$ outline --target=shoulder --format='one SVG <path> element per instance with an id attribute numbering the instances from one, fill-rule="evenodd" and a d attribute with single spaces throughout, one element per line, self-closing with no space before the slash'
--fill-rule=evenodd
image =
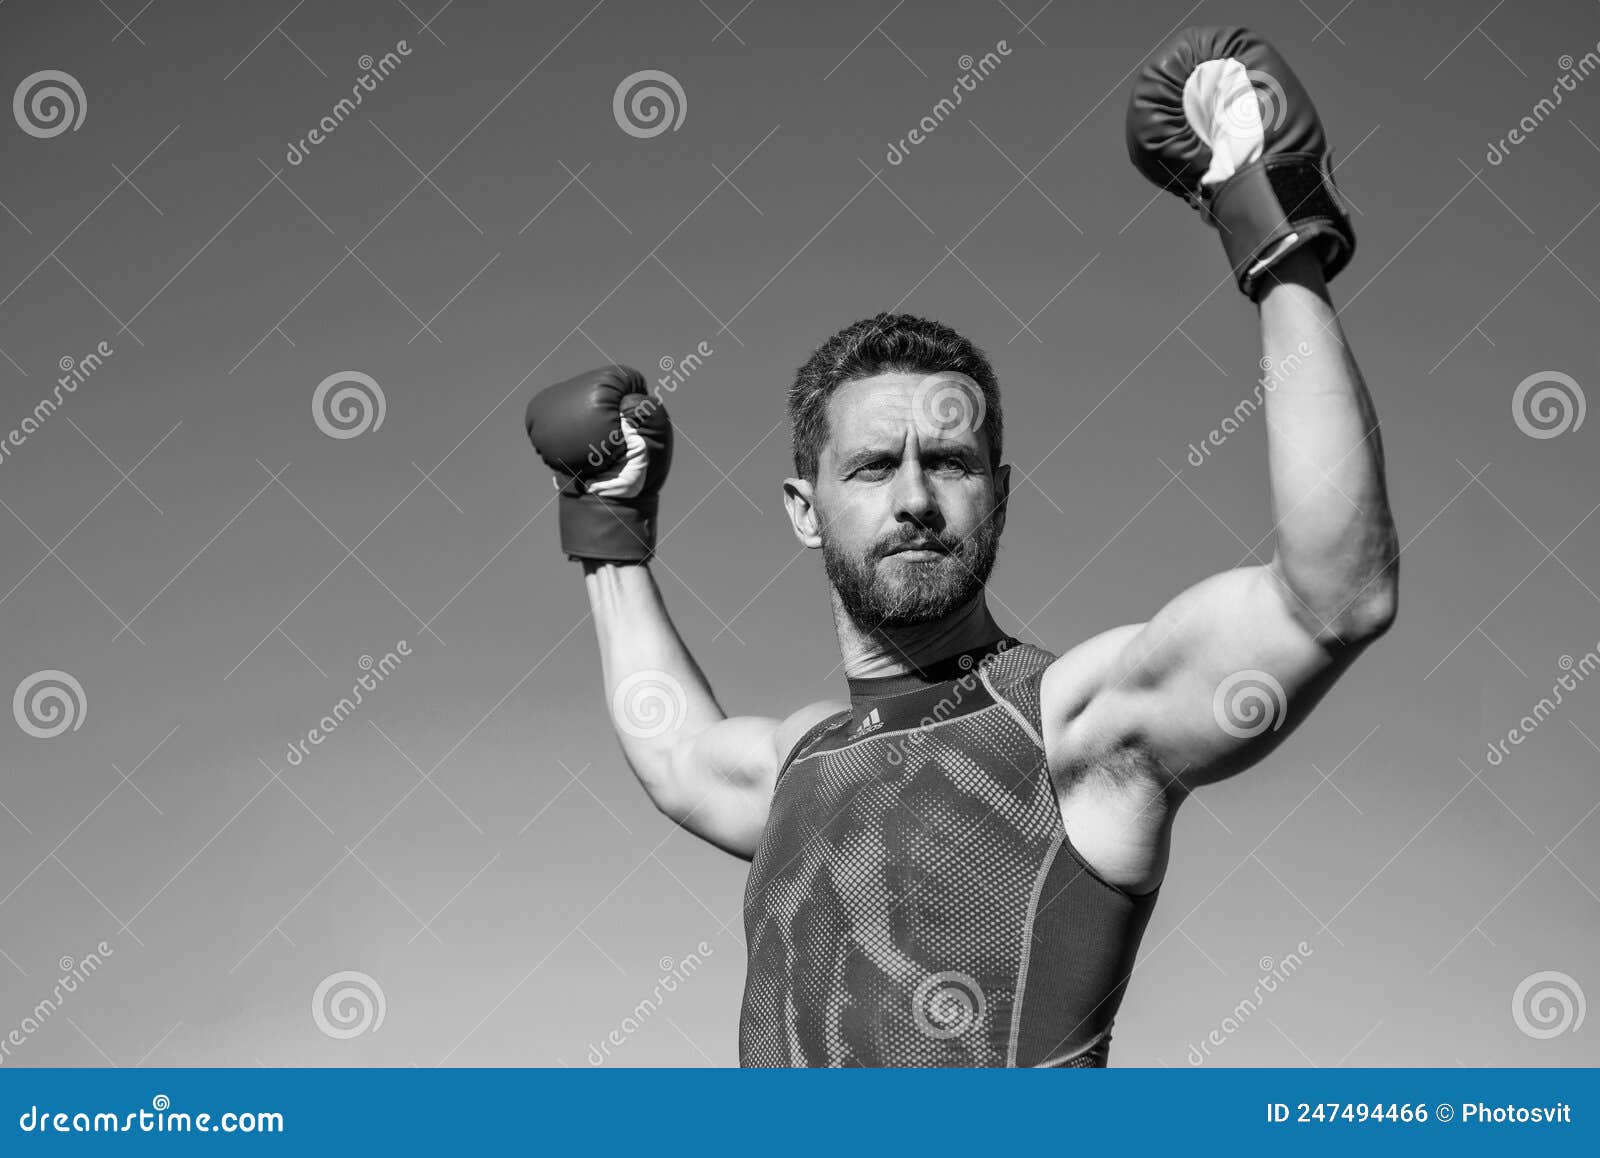
<path id="1" fill-rule="evenodd" d="M 1140 641 L 1149 624 L 1135 623 L 1112 628 L 1081 642 L 1060 656 L 1042 676 L 1040 692 L 1041 735 L 1051 772 L 1066 784 L 1094 768 L 1105 774 L 1098 778 L 1125 785 L 1144 782 L 1156 767 L 1147 748 L 1137 705 L 1141 704 L 1141 669 L 1130 658 L 1147 644 Z"/>
<path id="2" fill-rule="evenodd" d="M 851 710 L 849 702 L 829 699 L 811 703 L 789 715 L 780 722 L 774 734 L 774 755 L 780 770 L 797 746 L 823 724 Z"/>
<path id="3" fill-rule="evenodd" d="M 1113 689 L 1123 667 L 1121 661 L 1130 646 L 1146 625 L 1142 622 L 1115 627 L 1083 641 L 1060 655 L 1043 674 L 1040 687 L 1041 711 L 1046 726 L 1068 724 L 1082 718 L 1086 710 L 1104 693 Z"/>

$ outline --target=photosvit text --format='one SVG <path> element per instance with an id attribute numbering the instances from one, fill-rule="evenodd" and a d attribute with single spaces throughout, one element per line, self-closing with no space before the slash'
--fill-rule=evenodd
<path id="1" fill-rule="evenodd" d="M 1571 1104 L 1560 1102 L 1545 1106 L 1524 1106 L 1511 1104 L 1492 1106 L 1482 1102 L 1453 1103 L 1443 1102 L 1432 1105 L 1425 1102 L 1403 1103 L 1299 1103 L 1294 1105 L 1278 1102 L 1266 1104 L 1266 1121 L 1276 1124 L 1317 1123 L 1324 1124 L 1351 1123 L 1425 1123 L 1431 1121 L 1447 1123 L 1457 1120 L 1464 1124 L 1571 1124 Z"/>

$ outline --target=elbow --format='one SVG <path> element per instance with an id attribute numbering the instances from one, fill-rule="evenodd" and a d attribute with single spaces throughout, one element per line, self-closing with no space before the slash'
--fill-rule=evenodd
<path id="1" fill-rule="evenodd" d="M 1272 569 L 1289 598 L 1292 611 L 1321 646 L 1333 649 L 1369 644 L 1390 630 L 1397 615 L 1399 563 L 1391 526 L 1381 548 L 1368 550 L 1360 562 L 1331 569 L 1297 569 L 1287 566 L 1281 554 L 1274 557 Z"/>
<path id="2" fill-rule="evenodd" d="M 1397 609 L 1397 585 L 1390 575 L 1383 575 L 1352 592 L 1347 587 L 1342 595 L 1329 590 L 1317 593 L 1315 598 L 1289 587 L 1290 611 L 1317 644 L 1331 651 L 1368 644 L 1386 633 L 1393 624 Z"/>
<path id="3" fill-rule="evenodd" d="M 1348 636 L 1359 642 L 1369 642 L 1383 636 L 1393 625 L 1397 610 L 1397 591 L 1391 590 L 1386 594 L 1376 597 L 1352 616 Z"/>
<path id="4" fill-rule="evenodd" d="M 1373 580 L 1343 609 L 1333 627 L 1335 635 L 1342 644 L 1349 645 L 1370 643 L 1388 632 L 1395 620 L 1398 606 L 1398 579 L 1392 567 Z"/>

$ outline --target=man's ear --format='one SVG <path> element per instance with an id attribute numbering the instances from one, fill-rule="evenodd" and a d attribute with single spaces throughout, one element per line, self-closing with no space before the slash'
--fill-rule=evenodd
<path id="1" fill-rule="evenodd" d="M 999 467 L 996 473 L 994 486 L 996 499 L 994 519 L 997 535 L 1004 530 L 1008 507 L 1011 483 L 1011 468 L 1008 463 Z"/>
<path id="2" fill-rule="evenodd" d="M 815 505 L 815 493 L 813 484 L 801 478 L 787 478 L 783 483 L 785 507 L 791 522 L 792 529 L 797 539 L 804 547 L 812 549 L 820 548 L 822 544 L 820 533 L 821 517 Z"/>

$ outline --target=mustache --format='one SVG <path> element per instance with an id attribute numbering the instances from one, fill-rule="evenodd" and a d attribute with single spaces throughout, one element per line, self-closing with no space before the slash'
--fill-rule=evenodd
<path id="1" fill-rule="evenodd" d="M 930 534 L 908 536 L 880 546 L 876 553 L 880 559 L 902 550 L 917 548 L 937 551 L 947 554 L 958 554 L 961 546 L 960 541 L 954 541 L 942 536 Z"/>

